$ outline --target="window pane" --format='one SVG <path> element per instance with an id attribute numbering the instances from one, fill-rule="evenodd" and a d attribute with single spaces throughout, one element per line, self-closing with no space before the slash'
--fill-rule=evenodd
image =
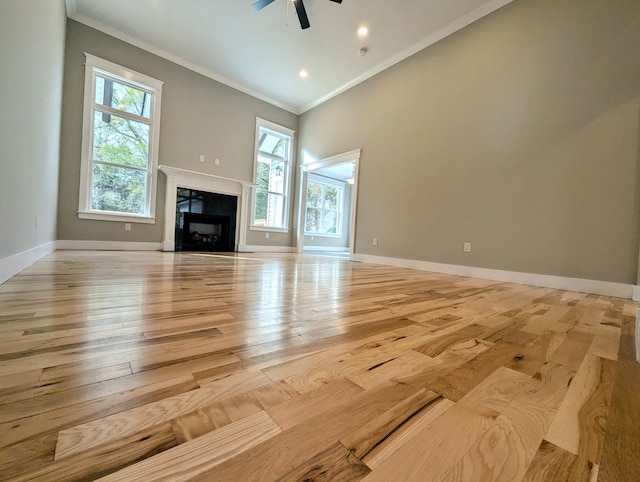
<path id="1" fill-rule="evenodd" d="M 285 169 L 286 165 L 283 161 L 273 160 L 259 155 L 257 166 L 257 175 L 256 182 L 258 186 L 258 189 L 277 193 L 284 194 Z"/>
<path id="2" fill-rule="evenodd" d="M 256 199 L 254 219 L 254 224 L 260 226 L 279 227 L 277 228 L 283 227 L 284 213 L 284 196 L 280 195 L 257 191 L 256 195 Z"/>
<path id="3" fill-rule="evenodd" d="M 307 206 L 314 207 L 321 207 L 322 201 L 322 185 L 312 182 L 308 182 L 307 187 Z"/>
<path id="4" fill-rule="evenodd" d="M 321 215 L 321 210 L 314 208 L 307 208 L 306 213 L 305 232 L 309 232 L 316 233 L 320 231 Z"/>
<path id="5" fill-rule="evenodd" d="M 338 231 L 337 224 L 338 216 L 336 212 L 330 211 L 325 211 L 324 215 L 323 220 L 322 232 L 328 234 L 336 234 Z"/>
<path id="6" fill-rule="evenodd" d="M 325 185 L 324 209 L 338 210 L 338 198 L 339 188 L 330 185 Z"/>
<path id="7" fill-rule="evenodd" d="M 256 225 L 265 226 L 267 221 L 267 192 L 257 192 L 255 205 L 254 222 Z"/>
<path id="8" fill-rule="evenodd" d="M 259 147 L 259 151 L 269 153 L 283 158 L 287 158 L 289 140 L 265 131 L 261 131 L 259 139 L 260 143 Z"/>
<path id="9" fill-rule="evenodd" d="M 269 226 L 276 227 L 285 227 L 282 225 L 284 218 L 284 197 L 280 195 L 274 194 L 268 194 L 267 215 L 267 221 Z"/>
<path id="10" fill-rule="evenodd" d="M 124 85 L 114 81 L 98 76 L 96 78 L 96 94 L 95 103 L 104 105 L 136 115 L 148 118 L 150 118 L 150 94 L 129 86 Z"/>
<path id="11" fill-rule="evenodd" d="M 258 189 L 267 191 L 269 189 L 270 159 L 259 158 L 257 165 L 257 175 L 256 182 Z"/>
<path id="12" fill-rule="evenodd" d="M 269 191 L 284 194 L 285 166 L 284 162 L 278 161 L 272 161 L 271 165 L 271 169 L 269 183 Z"/>
<path id="13" fill-rule="evenodd" d="M 96 111 L 94 118 L 94 141 L 93 156 L 94 160 L 142 168 L 147 168 L 148 162 L 149 129 L 147 124 L 137 122 L 117 116 Z"/>
<path id="14" fill-rule="evenodd" d="M 147 173 L 129 168 L 98 164 L 94 164 L 93 168 L 91 209 L 145 215 L 145 203 L 147 183 Z"/>

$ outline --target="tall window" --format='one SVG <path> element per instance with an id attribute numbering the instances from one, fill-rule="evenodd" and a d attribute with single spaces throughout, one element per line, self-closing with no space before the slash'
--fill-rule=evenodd
<path id="1" fill-rule="evenodd" d="M 153 223 L 155 211 L 156 173 L 157 164 L 161 90 L 162 82 L 85 53 L 86 57 L 82 160 L 79 208 L 79 217 L 83 218 Z"/>
<path id="2" fill-rule="evenodd" d="M 342 232 L 342 212 L 344 188 L 344 183 L 330 179 L 313 176 L 310 175 L 307 183 L 306 204 L 305 229 L 305 234 L 336 236 L 341 236 Z"/>
<path id="3" fill-rule="evenodd" d="M 287 230 L 287 221 L 291 156 L 293 131 L 261 119 L 257 119 L 254 176 L 256 186 L 254 194 L 254 201 L 252 221 L 252 229 Z"/>

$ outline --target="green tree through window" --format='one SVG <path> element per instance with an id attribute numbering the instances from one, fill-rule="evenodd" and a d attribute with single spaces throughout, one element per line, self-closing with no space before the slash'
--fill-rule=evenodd
<path id="1" fill-rule="evenodd" d="M 258 119 L 255 170 L 255 184 L 256 182 L 252 227 L 286 229 L 286 215 L 288 196 L 288 181 L 291 151 L 291 136 L 286 129 Z M 260 124 L 269 124 L 268 128 Z"/>
<path id="2" fill-rule="evenodd" d="M 87 55 L 86 85 L 89 81 L 92 88 L 85 91 L 85 113 L 90 112 L 90 116 L 85 115 L 83 134 L 85 138 L 83 145 L 79 216 L 94 219 L 110 219 L 114 216 L 132 216 L 152 219 L 153 211 L 152 201 L 155 191 L 155 184 L 159 122 L 160 82 L 98 58 Z"/>
<path id="3" fill-rule="evenodd" d="M 308 180 L 307 184 L 306 201 L 305 232 L 307 234 L 341 235 L 341 225 L 342 199 L 344 187 L 333 183 L 334 181 L 324 181 L 318 178 Z"/>

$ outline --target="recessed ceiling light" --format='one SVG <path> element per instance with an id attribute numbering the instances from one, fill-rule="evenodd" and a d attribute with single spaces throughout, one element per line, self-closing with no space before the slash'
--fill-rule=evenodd
<path id="1" fill-rule="evenodd" d="M 299 76 L 302 78 L 307 78 L 308 76 L 308 72 L 304 69 L 302 69 L 301 71 L 300 69 Z"/>
<path id="2" fill-rule="evenodd" d="M 365 26 L 361 26 L 358 30 L 358 35 L 361 37 L 365 37 L 368 33 L 368 28 Z"/>

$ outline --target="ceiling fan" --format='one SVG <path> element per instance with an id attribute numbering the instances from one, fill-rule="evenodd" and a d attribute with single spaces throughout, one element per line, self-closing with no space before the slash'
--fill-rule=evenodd
<path id="1" fill-rule="evenodd" d="M 295 6 L 300 25 L 302 29 L 306 29 L 310 27 L 309 20 L 302 0 L 292 0 Z M 252 5 L 254 9 L 258 11 L 267 6 L 276 0 L 258 0 Z M 343 0 L 329 0 L 335 3 L 341 4 Z"/>

